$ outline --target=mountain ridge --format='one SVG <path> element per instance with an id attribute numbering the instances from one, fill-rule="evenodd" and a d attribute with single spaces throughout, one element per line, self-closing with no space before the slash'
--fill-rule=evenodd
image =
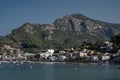
<path id="1" fill-rule="evenodd" d="M 54 48 L 58 49 L 63 48 L 77 47 L 80 46 L 81 43 L 87 41 L 87 42 L 91 42 L 109 40 L 112 36 L 120 33 L 120 24 L 116 24 L 108 23 L 101 21 L 92 19 L 81 14 L 76 13 L 76 14 L 69 15 L 65 16 L 62 18 L 57 19 L 52 23 L 54 24 L 37 24 L 25 23 L 21 26 L 20 27 L 13 30 L 12 30 L 11 34 L 8 35 L 0 38 L 0 43 L 1 47 L 3 44 L 8 44 L 15 47 L 19 47 L 19 48 L 24 50 L 25 51 L 31 51 L 32 48 L 33 52 L 35 51 L 39 51 L 39 49 L 50 48 Z"/>

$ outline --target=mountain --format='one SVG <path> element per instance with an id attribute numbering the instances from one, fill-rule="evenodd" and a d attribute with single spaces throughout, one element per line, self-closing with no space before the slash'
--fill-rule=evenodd
<path id="1" fill-rule="evenodd" d="M 53 24 L 37 24 L 25 23 L 20 27 L 16 29 L 12 30 L 11 34 L 8 35 L 3 37 L 0 37 L 0 46 L 6 44 L 10 45 L 14 47 L 17 47 L 27 52 L 37 52 L 41 49 L 51 48 L 58 49 L 65 48 L 76 47 L 80 46 L 81 43 L 86 41 L 91 42 L 109 40 L 112 36 L 120 33 L 120 24 L 114 24 L 101 21 L 92 19 L 85 16 L 81 14 L 76 13 L 76 14 L 69 15 L 65 16 L 64 17 L 60 19 L 56 19 Z"/>
<path id="2" fill-rule="evenodd" d="M 100 21 L 92 19 L 89 18 L 81 14 L 74 14 L 72 15 L 63 17 L 62 19 L 58 19 L 53 23 L 61 30 L 66 30 L 64 31 L 68 30 L 77 33 L 75 34 L 81 36 L 79 37 L 84 36 L 85 38 L 83 39 L 90 40 L 90 37 L 95 37 L 92 39 L 109 39 L 112 35 L 120 33 L 119 32 L 120 28 L 120 24 L 113 24 Z M 86 37 L 89 36 L 89 38 Z"/>

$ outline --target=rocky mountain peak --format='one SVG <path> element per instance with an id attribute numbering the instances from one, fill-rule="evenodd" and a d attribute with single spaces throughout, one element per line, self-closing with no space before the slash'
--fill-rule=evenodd
<path id="1" fill-rule="evenodd" d="M 91 19 L 81 14 L 76 13 L 78 14 L 68 15 L 66 16 L 61 19 L 57 19 L 54 23 L 54 25 L 55 25 L 59 28 L 57 29 L 66 30 L 78 32 L 90 32 L 94 30 L 100 29 L 103 27 L 100 25 L 95 23 L 94 20 Z"/>

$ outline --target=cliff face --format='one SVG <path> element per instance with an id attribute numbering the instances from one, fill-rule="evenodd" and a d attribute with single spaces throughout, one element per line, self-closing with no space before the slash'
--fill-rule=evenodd
<path id="1" fill-rule="evenodd" d="M 85 41 L 89 41 L 91 42 L 101 40 L 111 39 L 109 38 L 112 36 L 120 33 L 120 24 L 116 24 L 108 23 L 92 19 L 85 16 L 81 14 L 73 14 L 71 15 L 67 15 L 60 19 L 56 19 L 53 24 L 37 24 L 25 23 L 20 27 L 16 29 L 13 30 L 12 33 L 4 37 L 1 37 L 0 40 L 0 44 L 13 44 L 16 48 L 16 46 L 21 48 L 25 50 L 33 48 L 36 50 L 36 49 L 49 48 L 57 48 L 68 47 L 79 46 L 81 42 Z"/>
<path id="2" fill-rule="evenodd" d="M 55 24 L 59 30 L 61 30 L 68 31 L 66 30 L 72 31 L 77 33 L 77 35 L 83 35 L 84 37 L 84 34 L 88 34 L 95 37 L 98 37 L 98 39 L 101 38 L 108 39 L 115 34 L 118 34 L 120 29 L 120 25 L 118 24 L 113 24 L 100 21 L 92 19 L 89 18 L 81 14 L 74 14 L 72 15 L 63 17 L 62 19 L 58 19 L 54 22 L 54 26 Z"/>

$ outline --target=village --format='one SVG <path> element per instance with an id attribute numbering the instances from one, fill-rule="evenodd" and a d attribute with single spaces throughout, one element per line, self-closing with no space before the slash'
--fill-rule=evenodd
<path id="1" fill-rule="evenodd" d="M 13 48 L 8 45 L 4 45 L 4 46 L 0 48 L 0 62 L 67 62 L 82 63 L 120 63 L 120 50 L 119 50 L 115 53 L 110 53 L 109 50 L 112 49 L 111 43 L 107 42 L 105 42 L 106 46 L 104 46 L 104 51 L 98 52 L 100 51 L 91 50 L 84 48 L 83 49 L 79 48 L 74 49 L 74 48 L 67 49 L 56 51 L 54 49 L 50 49 L 44 50 L 39 53 L 33 54 L 35 53 L 26 53 L 22 51 L 19 49 Z M 101 50 L 103 50 L 103 48 L 101 45 Z"/>

